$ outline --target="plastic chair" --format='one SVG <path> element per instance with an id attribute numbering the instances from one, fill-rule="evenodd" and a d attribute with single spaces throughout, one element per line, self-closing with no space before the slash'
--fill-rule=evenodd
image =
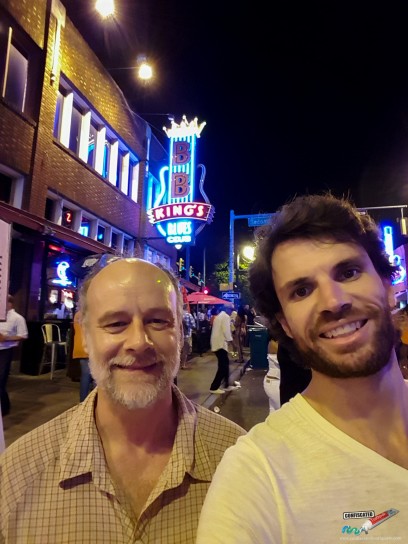
<path id="1" fill-rule="evenodd" d="M 61 345 L 64 348 L 65 354 L 67 349 L 67 343 L 61 339 L 61 334 L 59 326 L 55 324 L 48 323 L 41 326 L 44 342 L 44 346 L 42 359 L 40 365 L 39 374 L 41 374 L 43 369 L 44 365 L 50 364 L 50 379 L 53 380 L 53 374 L 55 370 L 57 359 L 58 349 Z M 50 355 L 50 359 L 48 359 L 48 355 Z"/>

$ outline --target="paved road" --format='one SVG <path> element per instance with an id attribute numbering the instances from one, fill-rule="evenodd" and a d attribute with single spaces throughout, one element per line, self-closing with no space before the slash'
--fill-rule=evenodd
<path id="1" fill-rule="evenodd" d="M 247 430 L 257 423 L 263 421 L 269 413 L 268 399 L 263 389 L 263 380 L 266 370 L 252 370 L 247 372 L 241 377 L 243 366 L 234 362 L 230 363 L 231 375 L 231 380 L 240 380 L 242 385 L 241 389 L 226 393 L 222 396 L 210 394 L 209 388 L 215 374 L 217 366 L 216 357 L 212 352 L 206 352 L 203 356 L 195 355 L 189 362 L 189 369 L 180 371 L 178 377 L 178 386 L 190 399 L 210 409 L 220 408 L 220 413 L 237 423 Z M 54 378 L 51 382 L 49 373 L 38 376 L 25 375 L 17 371 L 11 373 L 8 388 L 11 401 L 11 413 L 3 419 L 6 446 L 10 444 L 20 436 L 51 419 L 70 407 L 79 402 L 79 383 L 71 380 L 66 374 L 66 369 L 57 369 Z M 246 359 L 250 358 L 248 349 L 245 354 Z"/>

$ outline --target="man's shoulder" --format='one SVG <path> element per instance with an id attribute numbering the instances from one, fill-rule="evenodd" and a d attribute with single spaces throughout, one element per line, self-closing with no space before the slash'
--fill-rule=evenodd
<path id="1" fill-rule="evenodd" d="M 200 405 L 196 405 L 196 407 L 198 418 L 198 425 L 201 438 L 207 441 L 215 442 L 214 444 L 219 445 L 223 448 L 228 447 L 236 442 L 239 437 L 248 433 L 244 429 L 234 422 L 219 414 L 217 414 L 206 408 Z"/>

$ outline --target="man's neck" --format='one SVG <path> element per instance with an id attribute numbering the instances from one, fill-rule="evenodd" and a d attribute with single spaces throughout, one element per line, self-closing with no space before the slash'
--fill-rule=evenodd
<path id="1" fill-rule="evenodd" d="M 137 447 L 147 448 L 156 446 L 162 447 L 173 443 L 177 428 L 177 409 L 173 402 L 171 387 L 167 392 L 153 404 L 145 408 L 131 410 L 113 401 L 105 391 L 99 389 L 95 409 L 95 421 L 102 441 L 132 444 Z"/>

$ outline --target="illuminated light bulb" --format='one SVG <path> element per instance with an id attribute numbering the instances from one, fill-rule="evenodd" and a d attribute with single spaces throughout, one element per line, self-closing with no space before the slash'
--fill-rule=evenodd
<path id="1" fill-rule="evenodd" d="M 143 62 L 139 65 L 138 70 L 138 76 L 140 79 L 147 80 L 151 79 L 153 76 L 153 72 L 151 67 L 147 62 Z"/>
<path id="2" fill-rule="evenodd" d="M 97 0 L 95 6 L 96 10 L 104 17 L 109 17 L 114 15 L 115 8 L 114 7 L 114 1 L 112 0 Z"/>

